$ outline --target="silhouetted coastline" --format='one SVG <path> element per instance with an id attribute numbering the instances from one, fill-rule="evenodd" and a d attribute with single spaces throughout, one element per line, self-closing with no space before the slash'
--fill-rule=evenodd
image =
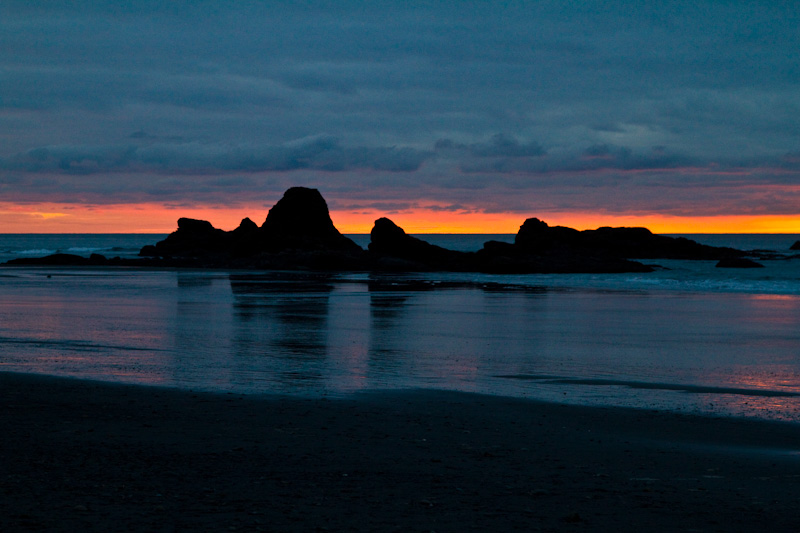
<path id="1" fill-rule="evenodd" d="M 551 226 L 536 218 L 525 219 L 513 243 L 487 241 L 481 250 L 467 252 L 450 250 L 409 235 L 388 218 L 377 219 L 370 235 L 371 241 L 366 251 L 338 231 L 331 220 L 326 202 L 318 190 L 293 186 L 272 208 L 261 227 L 247 217 L 232 231 L 220 230 L 207 221 L 184 218 L 178 219 L 178 229 L 162 241 L 142 248 L 137 259 L 108 258 L 98 254 L 87 257 L 69 254 L 55 254 L 44 257 L 13 259 L 8 265 L 82 266 L 135 266 L 254 269 L 304 269 L 334 271 L 437 271 L 512 274 L 541 273 L 598 273 L 651 272 L 654 268 L 635 259 L 717 260 L 722 267 L 739 268 L 758 266 L 754 261 L 743 259 L 749 253 L 732 248 L 707 246 L 688 239 L 656 235 L 645 228 L 603 228 L 582 231 L 560 226 Z"/>

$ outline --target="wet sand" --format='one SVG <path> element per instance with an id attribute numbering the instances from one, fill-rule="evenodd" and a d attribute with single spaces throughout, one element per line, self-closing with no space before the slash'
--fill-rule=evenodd
<path id="1" fill-rule="evenodd" d="M 622 531 L 800 531 L 800 425 L 688 416 L 649 411 L 578 407 L 450 392 L 416 391 L 362 394 L 343 400 L 217 395 L 4 373 L 0 373 L 0 458 L 0 531 Z"/>

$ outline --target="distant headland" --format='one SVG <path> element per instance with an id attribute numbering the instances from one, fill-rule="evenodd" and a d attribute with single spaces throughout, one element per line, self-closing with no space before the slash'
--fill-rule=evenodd
<path id="1" fill-rule="evenodd" d="M 512 244 L 488 240 L 479 251 L 467 252 L 450 250 L 409 235 L 387 217 L 375 221 L 369 245 L 366 251 L 339 232 L 331 220 L 326 201 L 317 189 L 293 187 L 272 207 L 261 227 L 247 217 L 233 231 L 224 231 L 203 220 L 179 218 L 177 229 L 164 240 L 142 248 L 137 259 L 108 258 L 95 254 L 88 258 L 67 254 L 56 254 L 45 257 L 11 260 L 6 265 L 142 266 L 253 269 L 305 269 L 339 271 L 445 271 L 517 274 L 532 273 L 601 273 L 650 272 L 654 268 L 635 259 L 717 260 L 720 267 L 744 268 L 762 266 L 746 257 L 748 252 L 731 248 L 707 246 L 685 238 L 675 238 L 654 234 L 646 228 L 610 227 L 582 231 L 562 226 L 551 226 L 535 217 L 524 220 Z"/>

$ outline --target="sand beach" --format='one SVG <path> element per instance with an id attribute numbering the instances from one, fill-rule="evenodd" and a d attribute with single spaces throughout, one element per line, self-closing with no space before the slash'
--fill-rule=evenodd
<path id="1" fill-rule="evenodd" d="M 336 399 L 202 393 L 0 372 L 0 423 L 3 429 L 0 450 L 4 465 L 0 483 L 0 530 L 5 531 L 759 531 L 797 531 L 800 526 L 800 425 L 727 418 L 711 418 L 643 410 L 572 406 L 462 393 L 424 390 L 367 393 Z"/>

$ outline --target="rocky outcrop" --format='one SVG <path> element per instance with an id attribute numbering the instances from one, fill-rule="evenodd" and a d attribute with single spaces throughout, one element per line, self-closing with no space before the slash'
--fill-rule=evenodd
<path id="1" fill-rule="evenodd" d="M 515 238 L 514 244 L 520 249 L 535 253 L 542 253 L 555 249 L 576 245 L 580 239 L 580 231 L 571 228 L 560 226 L 550 227 L 547 223 L 536 218 L 528 218 L 521 226 Z"/>
<path id="2" fill-rule="evenodd" d="M 185 218 L 179 218 L 178 223 L 178 229 L 165 239 L 153 245 L 145 246 L 140 252 L 140 256 L 155 256 L 170 257 L 174 256 L 187 257 L 196 257 L 211 254 L 220 254 L 226 252 L 230 246 L 230 237 L 228 232 L 213 227 L 208 221 Z"/>
<path id="3" fill-rule="evenodd" d="M 551 227 L 539 219 L 532 218 L 525 221 L 516 237 L 515 244 L 530 252 L 539 254 L 571 249 L 584 254 L 600 253 L 609 257 L 632 259 L 663 259 L 718 260 L 722 258 L 744 256 L 745 252 L 733 249 L 708 246 L 686 238 L 675 238 L 653 234 L 649 229 L 638 227 L 603 227 L 593 230 L 580 231 L 570 228 L 558 226 Z"/>
<path id="4" fill-rule="evenodd" d="M 600 253 L 586 253 L 573 248 L 562 248 L 541 252 L 533 252 L 513 244 L 501 243 L 490 241 L 484 244 L 484 248 L 477 253 L 479 270 L 484 272 L 504 274 L 545 273 L 612 273 L 635 272 L 653 272 L 653 267 L 631 260 L 615 257 Z"/>
<path id="5" fill-rule="evenodd" d="M 407 235 L 404 230 L 385 217 L 376 221 L 371 233 L 370 254 L 373 261 L 372 270 L 390 269 L 464 271 L 477 271 L 491 273 L 551 273 L 650 272 L 652 268 L 640 263 L 602 254 L 597 252 L 585 253 L 565 246 L 555 238 L 562 234 L 568 238 L 578 231 L 567 228 L 544 236 L 544 240 L 539 240 L 535 232 L 523 232 L 523 237 L 513 244 L 490 241 L 477 253 L 454 251 L 430 244 L 421 239 Z M 546 225 L 540 221 L 527 221 L 528 227 Z"/>
<path id="6" fill-rule="evenodd" d="M 32 258 L 19 258 L 10 260 L 6 264 L 10 265 L 45 266 L 100 266 L 108 264 L 109 260 L 105 256 L 98 254 L 92 254 L 88 258 L 74 254 L 56 253 L 44 257 Z"/>
<path id="7" fill-rule="evenodd" d="M 254 253 L 254 245 L 258 242 L 259 226 L 249 218 L 244 218 L 240 223 L 238 227 L 230 232 L 229 243 L 226 249 L 227 253 L 234 257 L 245 257 Z"/>
<path id="8" fill-rule="evenodd" d="M 444 270 L 450 271 L 469 270 L 474 270 L 474 254 L 455 251 L 431 244 L 421 239 L 409 235 L 392 221 L 386 217 L 376 220 L 370 235 L 370 243 L 368 248 L 376 269 Z"/>
<path id="9" fill-rule="evenodd" d="M 142 248 L 139 256 L 198 262 L 200 266 L 245 266 L 279 268 L 293 265 L 290 256 L 300 263 L 324 263 L 325 254 L 360 254 L 364 251 L 351 240 L 343 236 L 333 225 L 326 202 L 316 189 L 297 187 L 288 190 L 270 211 L 263 225 L 259 228 L 250 218 L 245 218 L 236 229 L 228 232 L 215 228 L 207 221 L 182 218 L 178 220 L 178 230 L 156 244 Z"/>
<path id="10" fill-rule="evenodd" d="M 300 187 L 294 187 L 287 190 L 284 195 L 269 212 L 267 217 L 260 229 L 262 243 L 265 250 L 272 252 L 294 249 L 307 250 L 324 250 L 355 251 L 362 249 L 351 240 L 343 236 L 333 225 L 326 202 L 318 190 Z"/>
<path id="11" fill-rule="evenodd" d="M 481 270 L 488 272 L 507 273 L 598 273 L 651 272 L 652 267 L 586 244 L 583 232 L 571 228 L 560 226 L 550 227 L 547 223 L 536 218 L 530 218 L 524 222 L 515 238 L 514 244 L 488 241 L 478 253 Z"/>
<path id="12" fill-rule="evenodd" d="M 752 260 L 746 258 L 738 257 L 728 257 L 720 260 L 715 266 L 718 268 L 763 268 L 764 265 Z"/>
<path id="13" fill-rule="evenodd" d="M 745 255 L 742 251 L 703 245 L 688 239 L 655 235 L 646 228 L 603 228 L 582 231 L 560 226 L 551 227 L 547 223 L 536 218 L 527 219 L 520 228 L 513 244 L 489 241 L 476 253 L 456 252 L 432 245 L 420 239 L 408 235 L 387 218 L 377 220 L 371 234 L 370 254 L 379 256 L 378 267 L 390 265 L 420 270 L 478 271 L 492 273 L 600 273 L 649 272 L 654 269 L 633 259 L 723 259 L 732 261 Z M 743 267 L 747 259 L 736 263 Z"/>
<path id="14" fill-rule="evenodd" d="M 796 241 L 790 248 L 790 250 L 799 251 L 800 251 L 800 241 Z"/>
<path id="15" fill-rule="evenodd" d="M 478 252 L 463 252 L 450 250 L 409 235 L 388 218 L 379 218 L 373 227 L 368 252 L 340 233 L 333 224 L 325 200 L 316 189 L 296 187 L 289 189 L 269 212 L 261 227 L 247 217 L 231 232 L 213 227 L 208 221 L 185 218 L 178 219 L 178 229 L 161 242 L 141 248 L 139 260 L 107 259 L 101 256 L 86 258 L 61 254 L 37 259 L 14 260 L 13 264 L 72 265 L 123 265 L 230 268 L 344 270 L 470 271 L 496 273 L 589 273 L 648 272 L 654 268 L 631 259 L 725 259 L 717 266 L 744 268 L 746 253 L 738 250 L 706 246 L 687 239 L 655 235 L 645 228 L 603 228 L 582 231 L 560 226 L 551 226 L 536 218 L 530 218 L 522 224 L 513 244 L 489 241 Z"/>

